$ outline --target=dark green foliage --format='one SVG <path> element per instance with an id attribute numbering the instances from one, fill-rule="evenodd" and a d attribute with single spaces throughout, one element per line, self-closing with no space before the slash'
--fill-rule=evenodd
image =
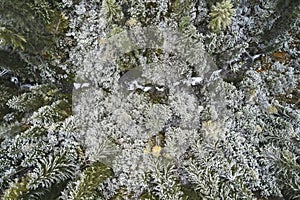
<path id="1" fill-rule="evenodd" d="M 273 25 L 270 29 L 268 27 L 265 31 L 264 29 L 264 33 L 261 37 L 262 41 L 266 46 L 263 50 L 265 52 L 270 52 L 276 50 L 281 46 L 284 41 L 285 43 L 284 39 L 280 39 L 280 37 L 285 36 L 283 35 L 288 33 L 295 24 L 295 23 L 300 17 L 300 5 L 298 0 L 279 0 L 276 6 L 276 7 L 275 11 L 273 15 L 275 16 L 279 16 L 276 20 Z M 275 42 L 277 38 L 281 42 Z"/>
<path id="2" fill-rule="evenodd" d="M 7 44 L 11 44 L 13 47 L 13 49 L 19 48 L 23 50 L 24 50 L 24 48 L 23 44 L 26 43 L 26 39 L 22 36 L 4 27 L 1 27 L 0 32 L 0 38 L 2 39 L 2 43 Z"/>
<path id="3" fill-rule="evenodd" d="M 87 167 L 82 173 L 80 179 L 74 184 L 76 184 L 75 188 L 70 191 L 68 197 L 65 198 L 71 200 L 81 200 L 94 199 L 98 197 L 103 195 L 99 192 L 99 186 L 109 177 L 113 175 L 112 170 L 107 166 L 102 163 L 98 162 L 96 162 L 92 164 L 93 165 Z"/>
<path id="4" fill-rule="evenodd" d="M 0 38 L 3 43 L 0 48 L 0 55 L 1 59 L 0 64 L 1 67 L 13 71 L 15 75 L 17 75 L 25 79 L 29 79 L 25 76 L 31 75 L 30 79 L 36 81 L 45 81 L 41 74 L 46 68 L 41 66 L 38 69 L 37 65 L 41 65 L 50 64 L 53 60 L 64 56 L 57 45 L 61 37 L 65 32 L 68 25 L 65 17 L 58 4 L 51 1 L 41 0 L 37 0 L 33 1 L 29 0 L 22 1 L 14 0 L 9 1 L 1 0 L 0 5 L 0 11 L 1 15 L 0 24 Z"/>

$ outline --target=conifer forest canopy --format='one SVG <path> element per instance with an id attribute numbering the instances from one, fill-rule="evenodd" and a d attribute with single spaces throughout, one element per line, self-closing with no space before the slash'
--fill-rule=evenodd
<path id="1" fill-rule="evenodd" d="M 0 0 L 0 199 L 6 200 L 217 200 L 300 200 L 300 0 Z"/>

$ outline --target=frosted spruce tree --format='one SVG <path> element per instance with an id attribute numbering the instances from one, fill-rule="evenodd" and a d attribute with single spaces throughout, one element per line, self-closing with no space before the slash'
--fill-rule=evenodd
<path id="1" fill-rule="evenodd" d="M 239 0 L 190 0 L 186 1 L 178 0 L 134 0 L 64 0 L 56 2 L 41 0 L 37 1 L 1 1 L 1 26 L 0 33 L 2 58 L 1 63 L 1 110 L 0 195 L 2 199 L 181 199 L 300 199 L 300 188 L 299 134 L 300 129 L 299 38 L 300 4 L 295 0 Z"/>
<path id="2" fill-rule="evenodd" d="M 72 113 L 71 98 L 72 94 L 71 81 L 73 76 L 71 68 L 67 64 L 69 41 L 65 36 L 69 22 L 67 17 L 70 12 L 62 8 L 62 2 L 56 2 L 40 0 L 36 1 L 20 1 L 16 0 L 8 1 L 0 0 L 0 7 L 1 12 L 0 21 L 0 65 L 1 71 L 0 80 L 1 84 L 0 121 L 0 198 L 9 200 L 16 199 L 56 199 L 69 181 L 80 168 L 83 162 L 80 157 L 81 146 L 74 137 L 70 118 Z"/>

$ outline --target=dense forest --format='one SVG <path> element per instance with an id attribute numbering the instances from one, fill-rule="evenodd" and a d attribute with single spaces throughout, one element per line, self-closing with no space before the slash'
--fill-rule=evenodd
<path id="1" fill-rule="evenodd" d="M 300 0 L 0 0 L 0 199 L 7 200 L 88 200 L 132 200 L 136 199 L 147 200 L 239 200 L 243 199 L 272 200 L 300 200 Z"/>

